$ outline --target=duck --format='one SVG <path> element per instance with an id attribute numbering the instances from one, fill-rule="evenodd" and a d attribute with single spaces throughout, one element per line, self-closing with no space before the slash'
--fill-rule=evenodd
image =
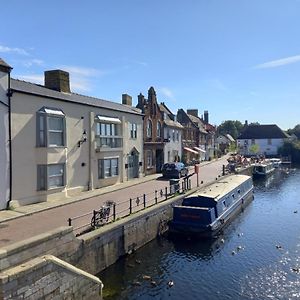
<path id="1" fill-rule="evenodd" d="M 174 286 L 174 283 L 171 279 L 168 283 L 168 287 L 170 287 L 170 288 Z"/>

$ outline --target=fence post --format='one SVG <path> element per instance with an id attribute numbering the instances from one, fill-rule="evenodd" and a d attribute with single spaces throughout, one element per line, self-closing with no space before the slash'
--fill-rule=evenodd
<path id="1" fill-rule="evenodd" d="M 144 208 L 146 208 L 146 194 L 143 194 L 143 200 Z"/>
<path id="2" fill-rule="evenodd" d="M 222 175 L 225 176 L 225 165 L 223 163 L 222 170 Z"/>
<path id="3" fill-rule="evenodd" d="M 166 201 L 168 197 L 168 189 L 169 188 L 165 187 L 165 197 Z"/>
<path id="4" fill-rule="evenodd" d="M 182 193 L 186 192 L 185 191 L 184 186 L 184 179 L 181 183 L 182 187 Z"/>
<path id="5" fill-rule="evenodd" d="M 96 225 L 96 210 L 93 210 L 93 226 L 95 229 Z"/>
<path id="6" fill-rule="evenodd" d="M 132 214 L 132 199 L 131 197 L 129 201 L 130 203 L 129 210 L 129 214 Z"/>
<path id="7" fill-rule="evenodd" d="M 155 204 L 159 203 L 158 202 L 157 194 L 157 190 L 155 190 Z"/>
<path id="8" fill-rule="evenodd" d="M 189 183 L 188 186 L 189 184 L 189 189 L 191 189 L 191 179 L 189 179 Z"/>
<path id="9" fill-rule="evenodd" d="M 113 206 L 113 219 L 115 222 L 116 218 L 116 203 L 114 203 Z"/>
<path id="10" fill-rule="evenodd" d="M 71 226 L 72 226 L 72 219 L 70 218 L 68 218 L 68 225 Z"/>

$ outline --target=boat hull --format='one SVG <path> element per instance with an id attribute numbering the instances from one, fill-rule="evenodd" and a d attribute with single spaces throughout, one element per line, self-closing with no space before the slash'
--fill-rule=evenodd
<path id="1" fill-rule="evenodd" d="M 217 236 L 224 227 L 226 227 L 234 218 L 237 215 L 254 199 L 253 190 L 252 189 L 240 199 L 229 209 L 212 223 L 208 225 L 203 225 L 203 226 L 195 224 L 195 225 L 180 223 L 171 221 L 169 225 L 169 232 L 172 234 L 177 234 L 187 236 L 193 236 L 201 238 L 213 238 Z"/>

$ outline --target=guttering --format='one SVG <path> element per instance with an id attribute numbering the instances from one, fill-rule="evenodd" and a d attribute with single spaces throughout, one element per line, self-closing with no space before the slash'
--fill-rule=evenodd
<path id="1" fill-rule="evenodd" d="M 9 140 L 8 138 L 9 146 L 9 189 L 9 200 L 8 200 L 6 208 L 9 209 L 9 206 L 12 199 L 12 149 L 11 140 L 12 142 L 11 135 L 11 99 L 12 95 L 11 84 L 11 78 L 10 73 L 12 68 L 10 68 L 8 72 L 8 89 L 7 93 L 8 101 L 8 122 Z"/>

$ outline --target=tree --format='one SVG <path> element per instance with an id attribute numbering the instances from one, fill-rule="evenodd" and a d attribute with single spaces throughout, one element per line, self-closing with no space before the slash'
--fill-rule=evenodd
<path id="1" fill-rule="evenodd" d="M 249 151 L 254 154 L 257 154 L 259 152 L 259 148 L 260 149 L 258 144 L 254 144 L 250 146 Z"/>
<path id="2" fill-rule="evenodd" d="M 296 125 L 293 129 L 288 129 L 287 132 L 289 135 L 295 134 L 299 139 L 300 137 L 300 124 Z"/>
<path id="3" fill-rule="evenodd" d="M 217 133 L 221 135 L 223 135 L 230 134 L 234 139 L 238 139 L 237 138 L 241 132 L 243 127 L 243 124 L 239 121 L 228 120 L 223 122 L 217 128 Z"/>

